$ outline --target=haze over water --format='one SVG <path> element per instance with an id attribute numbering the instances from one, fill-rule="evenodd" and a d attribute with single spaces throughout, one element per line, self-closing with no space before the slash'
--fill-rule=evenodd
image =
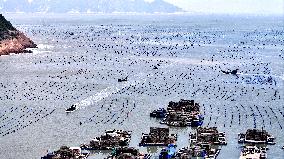
<path id="1" fill-rule="evenodd" d="M 39 15 L 29 18 L 10 14 L 10 21 L 39 45 L 32 54 L 23 54 L 0 57 L 0 88 L 0 104 L 2 109 L 0 113 L 1 126 L 0 153 L 7 158 L 39 158 L 45 154 L 47 149 L 51 151 L 56 150 L 63 145 L 78 146 L 82 143 L 88 143 L 90 139 L 100 135 L 107 129 L 123 129 L 133 131 L 130 146 L 137 147 L 142 133 L 148 133 L 150 126 L 166 126 L 160 125 L 158 120 L 148 117 L 151 111 L 160 107 L 166 107 L 168 102 L 183 99 L 193 99 L 200 104 L 205 117 L 204 126 L 216 126 L 220 130 L 226 132 L 229 145 L 223 146 L 218 159 L 238 158 L 242 147 L 237 142 L 237 134 L 245 131 L 249 128 L 263 128 L 276 137 L 276 145 L 269 146 L 268 157 L 274 159 L 283 159 L 284 153 L 281 148 L 284 144 L 283 129 L 284 131 L 283 68 L 284 55 L 283 48 L 284 42 L 283 17 L 271 16 L 204 16 L 182 15 L 69 15 L 51 16 L 44 19 Z M 171 127 L 170 131 L 178 134 L 178 149 L 188 145 L 188 133 L 194 130 L 190 128 L 177 128 Z M 79 110 L 69 114 L 65 114 L 65 109 L 76 103 L 80 106 Z M 222 74 L 221 70 L 231 70 L 239 68 L 238 76 Z M 159 153 L 159 149 L 140 148 L 141 151 L 155 154 Z M 108 153 L 97 153 L 90 158 L 101 158 Z M 128 82 L 118 83 L 117 79 L 128 77 Z M 153 69 L 155 65 L 159 69 Z"/>

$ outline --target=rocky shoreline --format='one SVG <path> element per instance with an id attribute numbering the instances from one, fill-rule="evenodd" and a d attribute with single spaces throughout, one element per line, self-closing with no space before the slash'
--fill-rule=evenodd
<path id="1" fill-rule="evenodd" d="M 3 55 L 7 55 L 11 53 L 31 53 L 31 51 L 29 50 L 25 50 L 28 48 L 36 48 L 37 46 L 33 41 L 24 35 L 25 34 L 21 32 L 14 28 L 10 22 L 8 21 L 0 14 L 0 56 Z"/>

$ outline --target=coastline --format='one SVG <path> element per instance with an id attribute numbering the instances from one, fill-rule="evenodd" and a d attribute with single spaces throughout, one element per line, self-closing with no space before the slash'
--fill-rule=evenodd
<path id="1" fill-rule="evenodd" d="M 0 56 L 3 55 L 7 55 L 11 53 L 30 53 L 31 51 L 25 49 L 30 48 L 34 48 L 38 46 L 30 39 L 21 32 L 19 31 L 14 27 L 12 25 L 9 21 L 6 20 L 4 16 L 0 15 L 0 23 L 1 21 L 0 30 Z"/>
<path id="2" fill-rule="evenodd" d="M 7 39 L 0 41 L 0 55 L 7 55 L 11 53 L 31 53 L 31 51 L 25 49 L 30 48 L 36 48 L 37 46 L 37 45 L 22 33 L 18 31 L 17 30 L 18 35 L 15 37 Z"/>

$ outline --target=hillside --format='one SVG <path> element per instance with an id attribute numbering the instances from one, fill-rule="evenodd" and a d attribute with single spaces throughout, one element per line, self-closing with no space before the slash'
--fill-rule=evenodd
<path id="1" fill-rule="evenodd" d="M 30 52 L 24 49 L 28 48 L 32 48 L 36 47 L 36 44 L 28 38 L 21 32 L 19 31 L 14 27 L 13 27 L 11 23 L 5 19 L 5 18 L 1 13 L 0 16 L 0 55 L 5 55 L 11 53 L 17 53 Z"/>

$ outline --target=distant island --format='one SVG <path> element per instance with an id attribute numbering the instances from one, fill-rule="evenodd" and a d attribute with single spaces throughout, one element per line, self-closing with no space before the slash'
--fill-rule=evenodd
<path id="1" fill-rule="evenodd" d="M 5 19 L 5 18 L 1 13 L 0 16 L 0 55 L 6 55 L 12 53 L 19 53 L 32 52 L 25 49 L 30 48 L 35 48 L 37 45 L 31 40 L 27 37 L 21 32 L 19 31 L 14 27 L 13 27 L 11 23 Z"/>
<path id="2" fill-rule="evenodd" d="M 61 1 L 55 0 L 29 0 L 31 1 L 25 0 L 20 1 L 18 0 L 8 0 L 6 1 L 0 1 L 0 12 L 36 13 L 130 13 L 168 13 L 183 12 L 182 9 L 174 5 L 163 0 L 155 0 L 151 2 L 148 2 L 144 0 L 84 0 L 84 2 L 76 0 L 59 0 Z"/>

